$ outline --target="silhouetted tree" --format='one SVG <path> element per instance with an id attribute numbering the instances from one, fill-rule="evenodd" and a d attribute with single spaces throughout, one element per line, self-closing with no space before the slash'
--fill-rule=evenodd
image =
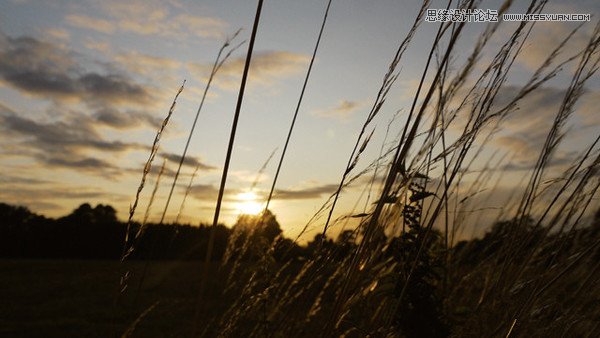
<path id="1" fill-rule="evenodd" d="M 256 260 L 263 256 L 271 247 L 282 232 L 281 228 L 274 215 L 267 209 L 264 214 L 258 215 L 251 215 L 243 214 L 239 216 L 232 230 L 235 234 L 235 242 L 231 244 L 235 247 L 236 255 L 241 255 L 245 259 Z"/>

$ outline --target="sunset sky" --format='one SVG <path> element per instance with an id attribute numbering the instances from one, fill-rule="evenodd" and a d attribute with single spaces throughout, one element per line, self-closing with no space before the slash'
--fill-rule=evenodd
<path id="1" fill-rule="evenodd" d="M 118 210 L 120 219 L 126 219 L 154 136 L 184 78 L 188 81 L 161 142 L 161 154 L 170 159 L 152 215 L 159 216 L 177 163 L 173 161 L 182 151 L 214 59 L 225 38 L 241 28 L 237 41 L 249 39 L 256 1 L 228 0 L 51 1 L 1 0 L 0 11 L 0 202 L 26 206 L 38 213 L 54 217 L 67 214 L 83 202 L 110 204 Z M 362 125 L 396 49 L 412 25 L 421 3 L 386 0 L 334 0 L 314 68 L 277 186 L 276 196 L 271 208 L 287 234 L 295 234 L 335 190 Z M 270 186 L 318 32 L 327 1 L 266 1 L 261 17 L 227 185 L 222 221 L 232 225 L 240 210 L 236 206 L 247 194 L 262 165 L 277 147 L 276 154 L 259 180 L 257 193 L 260 197 Z M 166 221 L 173 221 L 194 166 L 200 168 L 184 211 L 184 221 L 196 224 L 212 220 L 247 44 L 236 51 L 217 76 L 201 115 L 188 153 L 192 158 L 184 167 Z M 568 68 L 524 102 L 492 142 L 495 148 L 512 160 L 503 164 L 510 173 L 500 187 L 509 190 L 533 165 L 570 76 Z M 408 110 L 438 24 L 423 22 L 400 65 L 401 74 L 376 122 L 374 136 L 361 162 L 362 167 L 378 156 L 388 122 L 398 109 Z M 569 127 L 569 133 L 553 165 L 560 168 L 571 163 L 575 154 L 600 133 L 600 78 L 591 79 Z M 511 72 L 510 80 L 501 93 L 508 99 L 575 24 L 554 22 L 538 24 Z M 560 59 L 584 45 L 600 14 L 598 1 L 550 1 L 544 13 L 591 13 L 593 19 L 572 38 Z M 460 67 L 485 24 L 472 22 L 459 42 L 453 67 Z M 352 208 L 362 190 L 362 185 L 345 191 L 339 207 L 340 214 Z M 152 174 L 144 191 L 138 215 L 142 215 L 156 177 Z M 388 141 L 394 138 L 406 117 L 401 112 L 391 129 Z M 507 24 L 492 41 L 490 50 L 502 43 Z M 483 2 L 479 8 L 499 9 L 500 1 Z M 445 8 L 446 2 L 433 2 L 430 8 Z M 517 4 L 509 13 L 523 13 L 525 9 Z M 159 168 L 162 156 L 153 165 Z"/>

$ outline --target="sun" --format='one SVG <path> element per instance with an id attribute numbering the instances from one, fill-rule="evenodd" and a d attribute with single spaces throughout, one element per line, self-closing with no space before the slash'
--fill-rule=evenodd
<path id="1" fill-rule="evenodd" d="M 244 192 L 237 195 L 238 204 L 237 202 L 236 207 L 240 214 L 255 215 L 259 214 L 262 210 L 262 204 L 258 202 L 258 196 L 253 192 Z"/>

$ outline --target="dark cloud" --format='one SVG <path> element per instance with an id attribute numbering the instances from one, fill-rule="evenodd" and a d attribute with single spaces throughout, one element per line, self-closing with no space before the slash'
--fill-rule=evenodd
<path id="1" fill-rule="evenodd" d="M 39 201 L 43 201 L 45 199 L 79 199 L 77 200 L 86 199 L 94 199 L 114 195 L 105 192 L 97 191 L 84 191 L 77 189 L 68 189 L 57 186 L 52 189 L 37 189 L 23 188 L 23 187 L 12 189 L 14 188 L 4 189 L 0 194 L 0 198 L 6 199 L 8 198 L 16 200 L 27 200 L 31 199 Z"/>
<path id="2" fill-rule="evenodd" d="M 566 90 L 554 87 L 542 87 L 535 90 L 516 103 L 516 110 L 510 113 L 506 121 L 503 126 L 515 131 L 526 131 L 530 132 L 534 130 L 544 134 L 547 130 L 540 130 L 540 127 L 550 127 L 559 109 L 566 94 Z M 501 108 L 507 106 L 519 93 L 522 87 L 509 85 L 501 88 L 494 102 L 494 107 Z"/>
<path id="3" fill-rule="evenodd" d="M 298 200 L 319 198 L 325 195 L 329 195 L 336 191 L 338 184 L 326 184 L 323 185 L 297 189 L 280 189 L 275 191 L 273 198 L 275 200 Z M 191 193 L 196 199 L 203 200 L 216 200 L 218 193 L 218 188 L 212 185 L 197 184 L 191 187 Z M 225 200 L 232 201 L 238 201 L 233 197 L 242 192 L 240 189 L 226 189 L 224 194 Z M 259 200 L 260 199 L 265 199 L 267 195 L 267 192 L 255 192 Z"/>
<path id="4" fill-rule="evenodd" d="M 195 199 L 203 201 L 216 201 L 218 196 L 219 188 L 211 184 L 196 184 L 191 187 L 190 193 Z M 240 200 L 236 196 L 244 191 L 233 188 L 225 189 L 223 200 L 229 202 L 235 202 Z M 264 195 L 257 191 L 257 198 L 260 199 L 265 198 Z"/>
<path id="5" fill-rule="evenodd" d="M 89 94 L 93 96 L 99 96 L 108 100 L 120 99 L 144 101 L 147 97 L 147 94 L 144 88 L 119 75 L 112 74 L 108 75 L 102 75 L 95 73 L 88 73 L 77 79 L 77 84 L 79 84 L 79 90 L 83 90 L 84 94 Z"/>
<path id="6" fill-rule="evenodd" d="M 215 186 L 208 184 L 196 184 L 191 187 L 190 194 L 195 198 L 199 200 L 214 200 L 216 201 L 218 194 L 218 190 Z"/>
<path id="7" fill-rule="evenodd" d="M 28 184 L 5 188 L 0 190 L 0 201 L 4 201 L 11 204 L 24 205 L 35 210 L 50 211 L 63 209 L 64 207 L 58 200 L 70 200 L 74 203 L 78 203 L 105 200 L 112 202 L 119 202 L 125 199 L 125 196 L 118 194 L 110 193 L 84 187 L 66 187 L 63 185 L 45 185 L 42 187 Z"/>
<path id="8" fill-rule="evenodd" d="M 123 112 L 113 108 L 102 108 L 95 113 L 93 117 L 100 123 L 118 129 L 126 129 L 138 127 L 145 125 L 156 127 L 161 124 L 161 119 L 154 117 L 147 113 L 139 111 L 127 111 Z"/>
<path id="9" fill-rule="evenodd" d="M 108 141 L 101 137 L 93 127 L 93 122 L 84 116 L 78 117 L 70 121 L 40 122 L 18 116 L 15 114 L 0 114 L 0 121 L 2 123 L 5 133 L 24 138 L 25 142 L 33 146 L 37 149 L 43 150 L 48 153 L 56 153 L 75 152 L 82 149 L 106 151 L 111 152 L 120 152 L 132 149 L 138 149 L 143 147 L 140 145 L 118 141 Z"/>
<path id="10" fill-rule="evenodd" d="M 548 86 L 544 87 L 539 87 L 528 93 L 512 105 L 513 101 L 519 96 L 523 86 L 511 85 L 504 85 L 499 89 L 491 107 L 489 115 L 493 114 L 510 107 L 501 125 L 503 135 L 520 133 L 523 138 L 536 139 L 544 137 L 556 115 L 566 93 L 566 89 Z M 455 95 L 449 103 L 449 109 L 458 109 L 464 99 L 465 103 L 458 112 L 450 126 L 451 131 L 462 132 L 468 122 L 473 111 L 473 104 L 477 103 L 480 97 L 486 93 L 480 88 L 471 92 L 470 87 L 466 86 Z"/>
<path id="11" fill-rule="evenodd" d="M 33 159 L 42 164 L 47 168 L 63 168 L 92 173 L 102 176 L 113 178 L 123 172 L 109 160 L 130 150 L 147 150 L 147 146 L 119 141 L 109 141 L 96 131 L 95 127 L 97 123 L 95 119 L 84 115 L 75 116 L 57 121 L 37 121 L 22 117 L 11 111 L 1 111 L 0 116 L 0 137 L 5 141 L 6 145 L 14 148 L 12 152 L 13 156 L 25 156 Z M 94 151 L 111 154 L 110 156 L 102 155 L 93 158 L 89 153 Z"/>
<path id="12" fill-rule="evenodd" d="M 108 161 L 101 158 L 69 153 L 65 155 L 55 154 L 34 153 L 29 156 L 42 165 L 46 169 L 67 169 L 82 173 L 91 174 L 102 177 L 109 180 L 114 180 L 118 178 L 123 174 L 128 172 L 118 166 Z"/>
<path id="13" fill-rule="evenodd" d="M 11 175 L 0 175 L 0 183 L 5 184 L 34 184 L 38 185 L 42 184 L 53 183 L 50 181 L 34 178 L 23 177 Z"/>
<path id="14" fill-rule="evenodd" d="M 61 210 L 62 208 L 63 207 L 55 203 L 50 202 L 36 201 L 31 201 L 27 203 L 27 207 L 33 210 L 41 210 L 45 211 L 54 210 Z"/>
<path id="15" fill-rule="evenodd" d="M 197 167 L 201 170 L 213 170 L 217 167 L 201 162 L 199 158 L 187 155 L 183 163 L 184 165 L 189 166 L 194 168 Z M 169 161 L 178 164 L 181 160 L 181 155 L 176 154 L 172 153 L 161 153 L 161 156 L 165 158 Z"/>
<path id="16" fill-rule="evenodd" d="M 323 195 L 329 195 L 335 192 L 338 187 L 338 184 L 326 184 L 323 185 L 301 189 L 287 190 L 276 190 L 274 195 L 274 199 L 283 200 L 291 200 L 310 199 L 319 198 Z"/>
<path id="17" fill-rule="evenodd" d="M 545 141 L 566 94 L 566 90 L 554 87 L 541 87 L 529 94 L 517 103 L 517 109 L 511 112 L 503 123 L 499 136 L 495 139 L 495 144 L 510 151 L 514 156 L 512 161 L 502 166 L 502 170 L 532 170 L 544 146 Z M 574 161 L 575 153 L 565 151 L 569 141 L 565 140 L 561 146 L 556 150 L 547 166 L 566 166 Z M 566 132 L 575 125 L 583 123 L 584 127 L 589 122 L 585 120 L 590 103 L 584 101 L 585 105 L 576 106 L 573 115 L 561 132 Z M 513 86 L 505 86 L 499 92 L 494 105 L 499 108 L 503 107 L 513 100 L 518 94 L 520 88 Z"/>
<path id="18" fill-rule="evenodd" d="M 49 165 L 68 168 L 83 169 L 100 169 L 104 170 L 107 169 L 114 168 L 114 166 L 106 161 L 97 158 L 87 157 L 79 159 L 52 158 L 43 158 L 45 163 Z"/>
<path id="19" fill-rule="evenodd" d="M 182 168 L 181 173 L 180 171 L 178 182 L 178 186 L 184 189 L 187 187 L 189 178 L 192 174 L 192 170 L 186 170 Z M 146 163 L 139 163 L 138 167 L 123 168 L 119 168 L 120 173 L 126 173 L 130 174 L 137 175 L 141 174 Z M 167 162 L 166 166 L 163 171 L 162 176 L 169 178 L 174 178 L 176 171 L 176 164 Z M 149 173 L 153 176 L 156 176 L 160 172 L 162 164 L 158 159 L 155 159 Z M 215 167 L 199 162 L 196 158 L 190 163 L 199 163 L 201 170 L 211 170 L 215 168 Z M 192 168 L 194 166 L 191 164 L 185 164 Z M 187 156 L 186 161 L 187 163 Z"/>
<path id="20" fill-rule="evenodd" d="M 142 113 L 121 114 L 113 110 L 104 110 L 90 117 L 86 115 L 69 115 L 61 120 L 55 121 L 38 121 L 20 116 L 15 112 L 5 107 L 0 112 L 0 137 L 7 141 L 7 146 L 16 147 L 12 154 L 16 156 L 27 156 L 49 167 L 63 168 L 94 173 L 103 176 L 113 178 L 122 174 L 138 174 L 144 165 L 134 168 L 123 168 L 114 164 L 110 159 L 132 150 L 149 151 L 151 147 L 142 144 L 108 140 L 97 130 L 99 124 L 123 128 L 139 121 L 149 124 L 152 118 Z M 197 157 L 187 156 L 184 165 L 192 168 L 199 167 L 203 172 L 217 168 L 203 162 Z M 166 157 L 171 163 L 179 163 L 181 156 L 173 153 L 162 152 L 161 156 Z M 164 175 L 171 178 L 175 175 L 174 165 L 168 165 Z M 89 152 L 99 152 L 109 154 L 98 157 L 90 156 Z M 152 173 L 157 173 L 160 165 L 155 162 L 152 168 Z"/>
<path id="21" fill-rule="evenodd" d="M 524 159 L 515 158 L 515 159 L 509 162 L 502 165 L 497 169 L 504 171 L 531 171 L 535 166 L 537 159 L 537 155 L 536 157 L 532 157 Z M 550 168 L 557 167 L 563 168 L 575 163 L 578 154 L 575 152 L 561 152 L 554 155 L 549 161 L 546 165 L 546 168 Z"/>
<path id="22" fill-rule="evenodd" d="M 74 55 L 74 53 L 47 42 L 40 41 L 30 37 L 21 37 L 15 38 L 5 37 L 4 42 L 0 44 L 0 77 L 8 84 L 27 93 L 44 97 L 55 100 L 66 100 L 79 99 L 88 102 L 109 102 L 113 104 L 120 102 L 148 103 L 150 95 L 147 89 L 121 74 L 102 74 L 95 72 L 84 71 L 84 67 Z"/>

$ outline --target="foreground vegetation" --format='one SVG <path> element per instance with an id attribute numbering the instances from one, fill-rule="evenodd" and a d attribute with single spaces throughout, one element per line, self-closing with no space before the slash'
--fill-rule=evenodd
<path id="1" fill-rule="evenodd" d="M 124 299 L 121 306 L 116 307 L 114 303 L 115 288 L 124 268 L 137 272 L 131 283 L 137 283 L 145 262 L 138 261 L 129 263 L 124 267 L 116 261 L 92 260 L 25 259 L 13 260 L 1 259 L 0 270 L 3 277 L 0 281 L 0 294 L 2 301 L 0 308 L 0 337 L 106 337 L 117 336 L 125 332 L 130 324 L 138 317 L 140 312 L 149 307 L 159 300 L 160 302 L 137 327 L 135 336 L 143 337 L 189 336 L 193 317 L 195 295 L 200 276 L 198 263 L 167 261 L 151 263 L 148 269 L 148 279 L 135 305 L 133 295 Z M 211 298 L 211 306 L 220 306 L 222 300 Z"/>
<path id="2" fill-rule="evenodd" d="M 124 230 L 126 225 L 109 216 L 111 207 L 82 205 L 71 214 L 55 221 L 30 213 L 24 208 L 1 204 L 3 249 L 0 267 L 2 278 L 1 336 L 49 336 L 80 335 L 104 337 L 128 332 L 139 337 L 190 336 L 198 318 L 198 288 L 203 277 L 201 259 L 206 246 L 187 247 L 187 253 L 169 251 L 167 240 L 179 237 L 178 243 L 206 243 L 209 235 L 205 228 L 176 225 L 164 226 L 150 225 L 148 230 L 155 254 L 146 247 L 124 264 L 119 262 L 117 251 L 104 258 L 99 247 L 119 247 L 121 240 L 111 245 L 109 235 L 116 229 Z M 482 238 L 459 242 L 449 253 L 443 250 L 443 237 L 437 231 L 426 246 L 422 262 L 413 273 L 413 281 L 406 292 L 407 308 L 398 310 L 394 320 L 408 337 L 460 336 L 490 336 L 489 329 L 497 326 L 503 315 L 519 310 L 518 306 L 531 301 L 532 295 L 529 288 L 535 286 L 541 296 L 530 308 L 527 327 L 534 336 L 593 336 L 588 328 L 596 326 L 600 307 L 599 273 L 600 247 L 588 252 L 582 251 L 600 240 L 600 210 L 591 224 L 567 234 L 551 234 L 522 273 L 522 283 L 514 285 L 491 305 L 481 300 L 497 286 L 491 284 L 513 282 L 490 280 L 491 273 L 498 268 L 496 260 L 507 261 L 508 255 L 503 249 L 510 244 L 516 221 L 499 222 Z M 335 304 L 337 290 L 330 285 L 338 272 L 333 267 L 350 259 L 358 247 L 352 231 L 342 232 L 335 241 L 316 238 L 303 248 L 279 236 L 281 231 L 275 217 L 263 231 L 246 232 L 259 221 L 256 216 L 241 216 L 234 229 L 222 227 L 206 281 L 207 291 L 201 302 L 206 308 L 203 320 L 209 323 L 205 335 L 223 334 L 216 321 L 235 321 L 227 334 L 234 336 L 243 335 L 257 327 L 280 332 L 282 328 L 294 326 L 299 336 L 320 335 Z M 381 304 L 398 296 L 402 291 L 394 275 L 404 273 L 395 263 L 416 254 L 419 227 L 413 227 L 402 236 L 385 240 L 390 244 L 376 257 L 388 273 L 375 276 L 378 282 L 363 286 L 362 298 L 354 300 L 354 309 L 341 325 L 349 328 L 351 335 L 362 337 Z M 40 248 L 40 236 L 54 232 L 55 239 L 94 238 L 99 241 L 90 250 L 84 242 L 72 247 L 46 239 L 46 245 L 61 249 Z M 252 289 L 265 287 L 257 277 L 258 273 L 271 275 L 271 283 L 286 291 L 256 298 L 251 297 Z M 535 243 L 544 233 L 529 220 L 517 236 Z M 115 288 L 124 272 L 130 273 L 129 290 L 115 303 Z M 20 252 L 8 251 L 10 242 L 18 242 Z M 283 317 L 273 316 L 268 311 L 279 306 Z M 71 236 L 73 229 L 93 237 Z M 502 268 L 515 270 L 519 264 L 509 263 Z M 278 242 L 273 253 L 268 253 L 271 242 Z M 539 278 L 547 278 L 549 283 L 536 285 Z M 449 271 L 445 271 L 444 259 L 450 259 Z M 15 229 L 21 229 L 22 237 L 16 238 Z M 243 308 L 260 305 L 252 312 Z M 572 324 L 566 327 L 559 320 L 567 320 Z M 574 268 L 568 271 L 561 269 L 574 264 Z M 273 257 L 273 261 L 264 261 L 266 255 Z M 174 261 L 171 255 L 181 255 Z M 318 299 L 318 307 L 311 300 Z M 301 320 L 307 313 L 309 320 Z"/>

